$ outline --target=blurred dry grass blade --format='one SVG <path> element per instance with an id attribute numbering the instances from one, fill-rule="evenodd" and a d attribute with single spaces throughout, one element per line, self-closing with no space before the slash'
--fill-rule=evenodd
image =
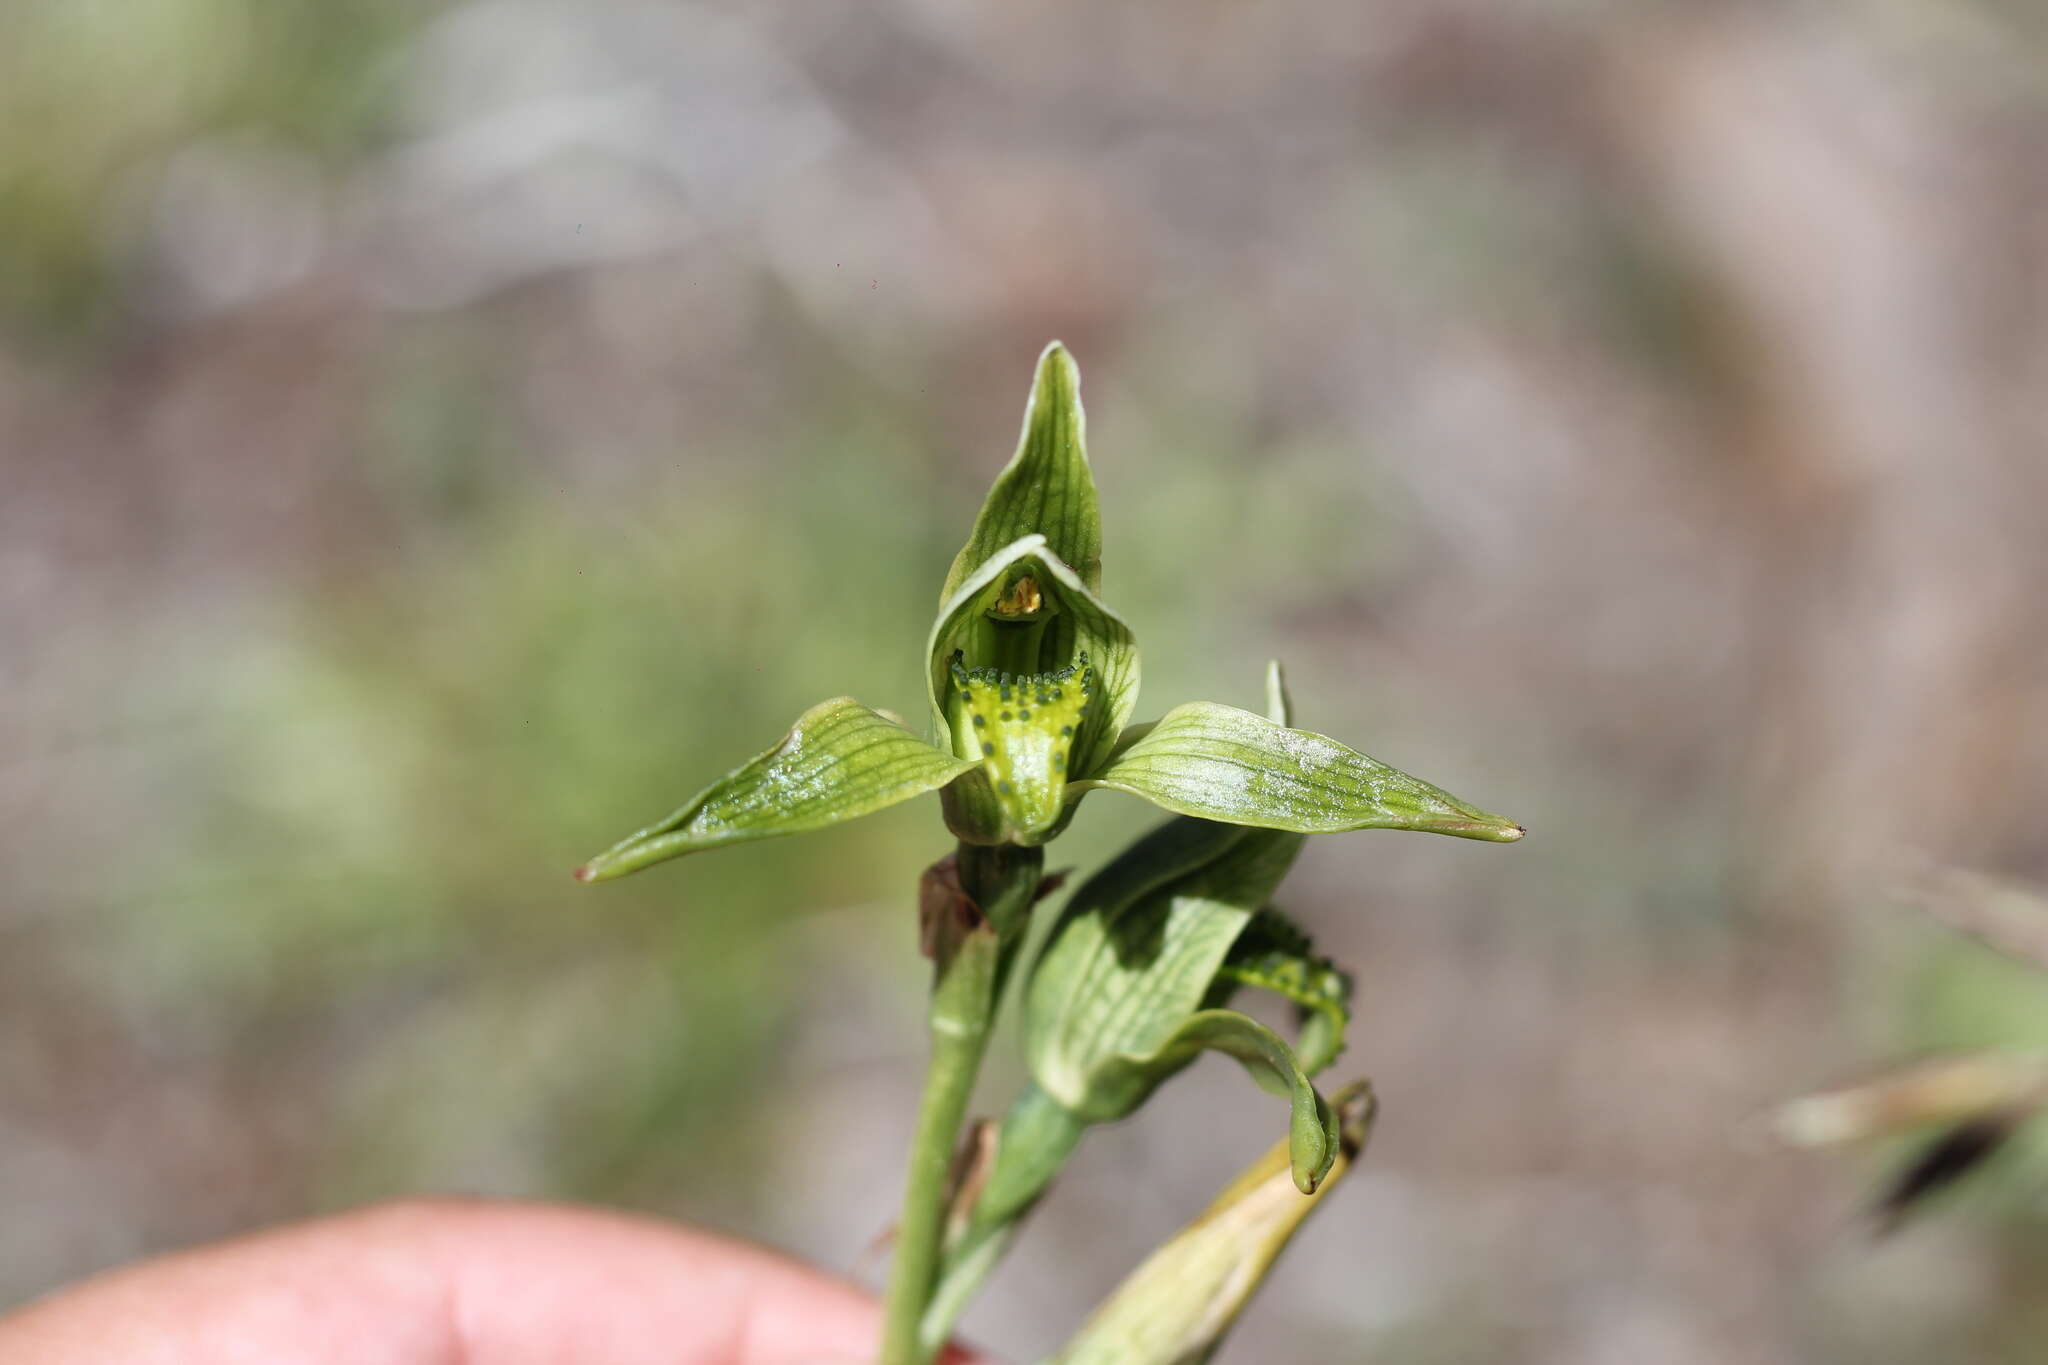
<path id="1" fill-rule="evenodd" d="M 1791 1101 L 1771 1115 L 1771 1125 L 1782 1140 L 1800 1146 L 1828 1145 L 1877 1138 L 1937 1124 L 1945 1130 L 1924 1145 L 1887 1182 L 1869 1210 L 1877 1235 L 1889 1234 L 1930 1197 L 1980 1169 L 2005 1146 L 2016 1130 L 2048 1103 L 2048 1055 L 2017 1052 L 1983 1052 L 1925 1062 L 1888 1073 L 1866 1084 Z"/>
<path id="2" fill-rule="evenodd" d="M 1297 1229 L 1350 1169 L 1368 1137 L 1377 1104 L 1368 1082 L 1359 1082 L 1332 1099 L 1341 1119 L 1342 1143 L 1336 1163 L 1313 1195 L 1301 1195 L 1290 1176 L 1289 1143 L 1281 1140 L 1236 1178 L 1203 1214 L 1146 1260 L 1091 1317 L 1052 1365 L 1197 1365 L 1210 1359 Z"/>
<path id="3" fill-rule="evenodd" d="M 1879 1235 L 1888 1234 L 1927 1199 L 1978 1170 L 2006 1146 L 2015 1131 L 2048 1104 L 2048 1054 L 2015 1049 L 1995 1049 L 1948 1056 L 1889 1071 L 1866 1083 L 1788 1101 L 1766 1118 L 1778 1139 L 1795 1146 L 1823 1146 L 1874 1139 L 1928 1127 L 1941 1128 L 1888 1182 L 1870 1210 Z M 2034 889 L 1925 859 L 1900 877 L 1900 895 L 1944 925 L 2032 967 L 2048 970 L 2048 898 Z"/>
<path id="4" fill-rule="evenodd" d="M 2048 1055 L 2001 1051 L 1976 1053 L 1922 1062 L 1885 1073 L 1867 1083 L 1794 1099 L 1771 1113 L 1768 1124 L 1780 1141 L 1803 1147 L 1834 1145 L 1890 1135 L 1932 1125 L 1970 1123 L 2011 1111 L 2028 1112 L 2048 1100 Z"/>
<path id="5" fill-rule="evenodd" d="M 1964 868 L 1928 863 L 1907 877 L 1901 892 L 1910 903 L 1946 926 L 2026 964 L 2048 971 L 2048 893 L 2037 887 L 1993 877 Z"/>

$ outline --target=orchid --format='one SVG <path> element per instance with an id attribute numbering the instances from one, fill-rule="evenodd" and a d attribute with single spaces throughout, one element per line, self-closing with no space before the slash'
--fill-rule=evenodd
<path id="1" fill-rule="evenodd" d="M 1150 723 L 1133 724 L 1140 664 L 1133 631 L 1101 597 L 1101 530 L 1075 364 L 1057 341 L 1040 356 L 1016 454 L 998 477 L 943 584 L 925 658 L 927 731 L 919 736 L 900 716 L 839 696 L 807 710 L 780 742 L 576 869 L 580 881 L 602 881 L 718 846 L 821 829 L 936 791 L 957 850 L 927 869 L 918 897 L 922 947 L 935 965 L 928 1019 L 931 1044 L 885 1313 L 881 1365 L 926 1365 L 1089 1127 L 1125 1118 L 1205 1049 L 1230 1055 L 1288 1104 L 1287 1190 L 1274 1186 L 1263 1164 L 1110 1305 L 1064 1358 L 1148 1364 L 1204 1358 L 1312 1204 L 1358 1150 L 1368 1100 L 1326 1100 L 1311 1080 L 1342 1048 L 1351 981 L 1269 903 L 1308 835 L 1380 827 L 1512 843 L 1523 829 L 1318 732 L 1295 727 L 1278 665 L 1269 666 L 1265 714 L 1212 702 L 1182 703 Z M 1039 903 L 1050 892 L 1043 852 L 1094 789 L 1127 792 L 1175 815 L 1081 885 L 1048 928 L 1023 993 L 1029 1079 L 1002 1121 L 978 1124 L 964 1152 L 958 1141 L 994 1020 Z M 1292 1042 L 1227 1003 L 1243 987 L 1268 989 L 1296 1003 L 1299 1027 Z M 1182 1264 L 1209 1266 L 1216 1274 L 1183 1277 Z M 1225 1246 L 1243 1225 L 1242 1258 Z"/>
<path id="2" fill-rule="evenodd" d="M 1040 357 L 1016 454 L 998 478 L 946 580 L 928 648 L 929 740 L 916 736 L 898 717 L 842 696 L 806 711 L 778 744 L 709 785 L 671 815 L 625 838 L 577 869 L 580 881 L 608 880 L 664 860 L 724 845 L 824 828 L 935 791 L 942 792 L 948 825 L 966 844 L 1038 846 L 1060 833 L 1087 792 L 1101 788 L 1131 793 L 1175 814 L 1303 834 L 1389 827 L 1507 843 L 1521 837 L 1521 828 L 1325 736 L 1216 702 L 1187 702 L 1149 724 L 1129 725 L 1138 695 L 1139 657 L 1133 631 L 1100 597 L 1101 529 L 1075 363 L 1057 341 Z"/>

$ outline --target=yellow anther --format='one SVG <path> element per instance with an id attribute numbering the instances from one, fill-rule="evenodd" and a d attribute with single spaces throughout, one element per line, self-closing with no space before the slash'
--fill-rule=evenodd
<path id="1" fill-rule="evenodd" d="M 1027 574 L 1011 583 L 991 609 L 991 614 L 996 617 L 1013 618 L 1034 615 L 1043 608 L 1043 596 L 1036 578 Z"/>

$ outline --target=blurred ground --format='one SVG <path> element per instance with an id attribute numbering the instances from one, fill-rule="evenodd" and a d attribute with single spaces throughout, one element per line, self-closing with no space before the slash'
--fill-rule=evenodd
<path id="1" fill-rule="evenodd" d="M 1745 1147 L 1741 1121 L 1771 1101 L 1927 1047 L 2048 1037 L 2041 988 L 1919 921 L 1884 894 L 1902 850 L 2048 879 L 2048 405 L 2048 20 L 2022 0 L 1811 5 L 1439 2 L 950 6 L 919 0 L 731 4 L 14 0 L 0 57 L 0 1218 L 0 1304 L 144 1251 L 402 1191 L 464 1190 L 609 1200 L 737 1229 L 846 1268 L 891 1217 L 920 1051 L 909 889 L 939 843 L 934 801 L 811 839 L 730 851 L 592 892 L 566 869 L 774 738 L 804 705 L 833 692 L 910 710 L 935 587 L 1014 431 L 1034 354 L 1059 335 L 1082 362 L 1107 526 L 1106 586 L 1146 647 L 1145 716 L 1194 695 L 1254 703 L 1266 655 L 1287 659 L 1303 720 L 1529 825 L 1515 849 L 1373 833 L 1317 841 L 1288 901 L 1363 982 L 1347 1065 L 1379 1080 L 1387 1117 L 1364 1170 L 1306 1236 L 1230 1358 L 1271 1362 L 2022 1362 L 2048 1353 L 2048 1151 L 2017 1151 L 1982 1189 L 1878 1247 L 1853 1231 L 1867 1165 Z M 1273 1106 L 1217 1062 L 1092 1142 L 969 1328 L 1027 1360 L 1278 1129 Z M 1053 861 L 1089 861 L 1148 821 L 1100 796 Z"/>

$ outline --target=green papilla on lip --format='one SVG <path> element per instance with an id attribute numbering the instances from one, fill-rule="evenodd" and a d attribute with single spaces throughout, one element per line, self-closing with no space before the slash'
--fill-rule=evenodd
<path id="1" fill-rule="evenodd" d="M 960 758 L 980 761 L 1009 820 L 1020 829 L 1044 829 L 1056 822 L 1063 808 L 1074 739 L 1086 720 L 1097 691 L 1095 675 L 1085 653 L 1062 670 L 1036 674 L 1015 674 L 991 667 L 968 669 L 957 650 L 948 665 L 953 684 L 948 710 L 955 752 Z"/>

